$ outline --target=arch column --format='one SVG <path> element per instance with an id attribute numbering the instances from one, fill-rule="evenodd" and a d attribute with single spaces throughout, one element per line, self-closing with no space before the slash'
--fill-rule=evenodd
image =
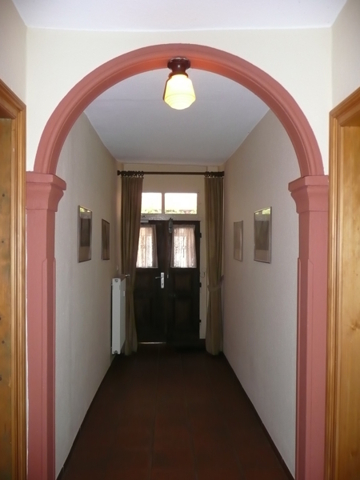
<path id="1" fill-rule="evenodd" d="M 326 396 L 326 348 L 327 328 L 326 323 L 327 301 L 328 188 L 328 176 L 306 176 L 289 183 L 289 189 L 295 201 L 299 220 L 298 294 L 297 359 L 297 407 L 296 430 L 296 480 L 322 480 L 324 476 L 325 408 Z"/>
<path id="2" fill-rule="evenodd" d="M 28 366 L 28 395 L 29 399 L 28 414 L 28 480 L 55 479 L 55 370 L 54 346 L 55 334 L 55 260 L 54 255 L 55 233 L 55 213 L 66 186 L 65 182 L 55 175 L 27 172 L 26 177 L 27 198 L 26 202 L 27 218 L 27 308 Z"/>

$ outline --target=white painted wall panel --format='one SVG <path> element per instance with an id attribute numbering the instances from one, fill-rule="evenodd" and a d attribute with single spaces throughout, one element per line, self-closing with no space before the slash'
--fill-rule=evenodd
<path id="1" fill-rule="evenodd" d="M 288 191 L 288 183 L 300 176 L 293 148 L 284 130 L 273 113 L 269 112 L 248 137 L 240 148 L 226 164 L 225 171 L 225 264 L 224 287 L 224 352 L 290 470 L 294 473 L 295 453 L 295 404 L 296 348 L 297 282 L 298 230 L 298 217 L 296 213 L 295 204 Z M 270 264 L 254 261 L 254 234 L 253 215 L 255 210 L 272 206 L 272 252 Z M 233 222 L 244 221 L 243 263 L 233 259 Z"/>
<path id="2" fill-rule="evenodd" d="M 332 59 L 333 91 L 333 108 L 337 105 L 354 91 L 360 87 L 360 65 L 359 56 L 360 34 L 360 4 L 359 0 L 348 0 L 333 26 L 332 47 L 333 54 Z"/>
<path id="3" fill-rule="evenodd" d="M 115 245 L 115 232 L 119 225 L 115 218 L 116 174 L 115 160 L 111 157 L 93 130 L 85 115 L 82 115 L 71 130 L 61 153 L 57 174 L 67 182 L 67 188 L 56 215 L 55 244 L 55 255 L 57 263 L 56 282 L 56 474 L 61 469 L 88 408 L 110 364 L 111 356 L 111 280 L 116 274 Z M 78 264 L 77 255 L 77 210 L 79 204 L 92 210 L 92 259 Z M 101 222 L 102 218 L 110 222 L 110 261 L 101 260 Z"/>
<path id="4" fill-rule="evenodd" d="M 26 38 L 27 30 L 14 5 L 11 0 L 0 0 L 0 78 L 25 104 L 26 100 Z"/>

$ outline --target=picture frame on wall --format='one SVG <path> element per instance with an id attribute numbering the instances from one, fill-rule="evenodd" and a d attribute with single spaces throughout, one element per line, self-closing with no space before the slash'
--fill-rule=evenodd
<path id="1" fill-rule="evenodd" d="M 101 232 L 102 244 L 101 255 L 101 259 L 104 260 L 109 260 L 110 258 L 110 223 L 103 219 L 102 218 Z"/>
<path id="2" fill-rule="evenodd" d="M 243 261 L 243 221 L 237 221 L 239 222 L 234 222 L 234 259 L 239 261 Z"/>
<path id="3" fill-rule="evenodd" d="M 260 262 L 271 263 L 271 254 L 272 216 L 272 207 L 266 207 L 268 208 L 261 209 L 254 212 L 254 260 Z"/>
<path id="4" fill-rule="evenodd" d="M 92 232 L 92 211 L 82 206 L 78 206 L 78 262 L 83 262 L 91 260 L 91 254 Z"/>

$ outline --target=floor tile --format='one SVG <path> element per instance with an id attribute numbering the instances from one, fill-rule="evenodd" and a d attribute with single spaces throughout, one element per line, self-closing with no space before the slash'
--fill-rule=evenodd
<path id="1" fill-rule="evenodd" d="M 192 448 L 193 440 L 190 432 L 187 426 L 179 426 L 175 427 L 168 431 L 160 430 L 155 430 L 153 439 L 153 443 L 154 449 L 167 447 L 174 448 L 178 448 L 182 446 L 185 448 Z"/>
<path id="2" fill-rule="evenodd" d="M 225 466 L 217 468 L 211 468 L 207 467 L 203 468 L 199 468 L 197 471 L 198 473 L 197 480 L 246 480 L 245 476 L 240 471 L 238 468 L 230 469 Z"/>
<path id="3" fill-rule="evenodd" d="M 128 470 L 133 468 L 143 470 L 148 470 L 151 466 L 151 453 L 149 449 L 120 448 L 115 448 L 108 452 L 107 463 L 107 468 L 110 469 L 112 468 L 117 469 L 124 469 Z"/>
<path id="4" fill-rule="evenodd" d="M 152 469 L 157 468 L 175 468 L 173 469 L 181 468 L 194 469 L 194 456 L 192 450 L 189 448 L 160 447 L 153 450 L 152 457 Z"/>
<path id="5" fill-rule="evenodd" d="M 287 480 L 288 477 L 279 469 L 269 469 L 258 467 L 253 467 L 245 470 L 245 476 L 246 480 Z"/>
<path id="6" fill-rule="evenodd" d="M 117 448 L 130 448 L 137 449 L 150 448 L 152 444 L 153 440 L 153 434 L 150 428 L 134 427 L 129 426 L 118 428 L 114 437 L 113 445 Z"/>
<path id="7" fill-rule="evenodd" d="M 105 378 L 89 410 L 65 467 L 58 480 L 263 480 L 285 480 L 289 478 L 279 462 L 249 401 L 223 355 L 214 358 L 202 351 L 184 351 L 164 346 L 140 346 L 138 353 L 129 357 L 116 357 Z"/>
<path id="8" fill-rule="evenodd" d="M 241 464 L 245 468 L 257 467 L 271 469 L 280 469 L 281 466 L 277 457 L 269 445 L 263 445 L 260 447 L 254 446 L 246 446 L 246 445 L 242 448 L 237 448 L 236 451 Z"/>
<path id="9" fill-rule="evenodd" d="M 194 470 L 190 469 L 178 468 L 154 468 L 151 472 L 151 480 L 197 480 Z"/>
<path id="10" fill-rule="evenodd" d="M 143 469 L 134 467 L 132 468 L 116 468 L 118 469 L 109 468 L 109 473 L 106 477 L 106 472 L 101 480 L 150 480 L 151 474 L 150 469 Z M 84 478 L 83 480 L 88 480 Z"/>

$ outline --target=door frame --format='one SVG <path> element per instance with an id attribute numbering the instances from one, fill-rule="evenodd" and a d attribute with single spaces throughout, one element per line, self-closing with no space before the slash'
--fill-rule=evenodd
<path id="1" fill-rule="evenodd" d="M 162 295 L 156 296 L 157 300 L 161 302 L 163 310 L 160 315 L 163 319 L 163 333 L 162 338 L 151 337 L 146 340 L 140 340 L 140 330 L 137 322 L 137 333 L 139 342 L 174 343 L 169 337 L 169 327 L 173 322 L 168 320 L 173 317 L 169 314 L 169 295 L 174 292 L 170 292 L 170 281 L 172 280 L 173 268 L 170 268 L 172 248 L 171 235 L 169 231 L 169 221 L 173 221 L 173 226 L 182 225 L 193 225 L 195 228 L 195 244 L 197 263 L 196 269 L 198 282 L 197 296 L 198 324 L 198 334 L 196 340 L 189 340 L 189 346 L 196 346 L 200 345 L 200 298 L 201 294 L 200 289 L 200 266 L 201 232 L 200 230 L 201 220 L 188 218 L 182 219 L 178 218 L 174 219 L 154 218 L 157 216 L 152 214 L 152 218 L 147 220 L 145 224 L 140 226 L 155 225 L 160 227 L 156 231 L 156 235 L 158 263 L 158 267 L 154 268 L 140 267 L 136 267 L 136 275 L 134 291 L 134 305 L 136 313 L 136 303 L 139 297 L 137 297 L 137 275 L 143 272 L 152 272 L 153 275 L 157 275 L 156 279 L 160 279 L 161 270 L 165 275 L 165 285 L 162 293 L 160 287 L 160 282 L 156 282 Z M 165 252 L 165 259 L 161 257 L 161 251 Z"/>
<path id="2" fill-rule="evenodd" d="M 11 478 L 25 480 L 27 469 L 26 392 L 26 351 L 25 322 L 25 142 L 26 130 L 25 106 L 17 96 L 0 79 L 0 118 L 11 119 L 12 126 L 11 146 L 13 154 L 11 160 L 11 257 L 10 261 L 11 295 L 11 314 L 10 323 L 11 345 L 6 361 L 9 362 L 11 374 L 11 418 L 6 419 L 11 428 L 12 446 L 12 453 Z"/>
<path id="3" fill-rule="evenodd" d="M 141 48 L 119 56 L 103 64 L 84 77 L 63 98 L 49 119 L 42 134 L 35 159 L 34 171 L 27 173 L 28 251 L 28 303 L 29 393 L 29 480 L 53 480 L 55 467 L 55 442 L 54 421 L 55 417 L 54 380 L 55 359 L 54 344 L 55 261 L 54 257 L 55 215 L 58 203 L 66 187 L 66 183 L 55 175 L 60 152 L 67 136 L 76 120 L 93 100 L 111 86 L 133 75 L 165 67 L 169 59 L 178 56 L 190 57 L 193 68 L 222 75 L 243 85 L 264 101 L 280 120 L 291 140 L 298 160 L 301 176 L 289 184 L 289 189 L 295 201 L 299 219 L 298 317 L 296 447 L 296 475 L 297 479 L 320 480 L 324 474 L 326 362 L 326 306 L 328 218 L 328 178 L 324 174 L 320 151 L 314 134 L 306 117 L 291 95 L 272 77 L 254 65 L 239 57 L 211 47 L 188 44 L 165 44 Z"/>
<path id="4" fill-rule="evenodd" d="M 359 328 L 357 315 L 358 309 L 358 298 L 348 297 L 344 291 L 345 278 L 353 273 L 342 265 L 347 256 L 354 261 L 355 253 L 352 242 L 358 235 L 355 231 L 358 226 L 350 227 L 354 229 L 349 236 L 349 215 L 343 215 L 345 189 L 348 196 L 354 189 L 354 173 L 348 165 L 352 163 L 345 160 L 353 153 L 352 142 L 355 134 L 358 145 L 360 142 L 360 87 L 330 112 L 330 158 L 329 169 L 330 173 L 329 240 L 328 318 L 328 344 L 326 430 L 326 459 L 325 476 L 326 480 L 340 480 L 344 478 L 353 478 L 354 468 L 359 468 L 359 459 L 350 448 L 359 448 L 360 438 L 357 423 L 347 418 L 346 411 L 360 413 L 358 404 L 360 391 L 356 371 L 351 367 L 360 363 L 360 338 L 357 332 Z M 359 286 L 360 281 L 351 276 L 351 282 Z M 346 378 L 348 387 L 342 382 L 342 378 Z M 345 234 L 348 242 L 342 242 Z"/>

